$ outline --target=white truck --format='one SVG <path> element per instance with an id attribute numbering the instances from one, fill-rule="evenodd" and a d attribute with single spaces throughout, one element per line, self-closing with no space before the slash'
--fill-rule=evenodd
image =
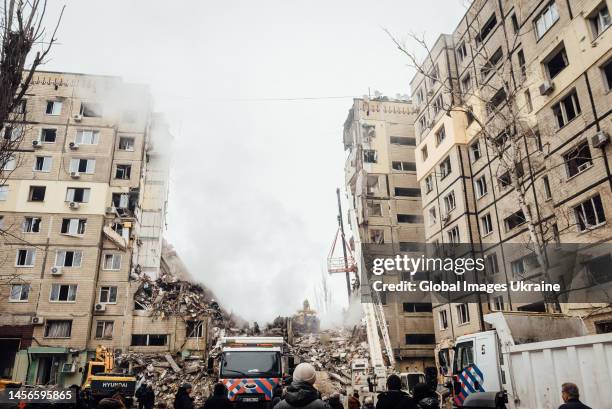
<path id="1" fill-rule="evenodd" d="M 506 392 L 508 397 L 508 407 L 512 409 L 557 409 L 562 402 L 561 395 L 561 385 L 566 382 L 576 383 L 580 389 L 581 401 L 593 408 L 612 409 L 612 333 L 588 335 L 581 319 L 552 314 L 497 312 L 485 315 L 484 320 L 493 326 L 493 330 L 461 336 L 455 340 L 452 376 L 453 404 L 460 408 L 468 396 L 480 392 Z"/>

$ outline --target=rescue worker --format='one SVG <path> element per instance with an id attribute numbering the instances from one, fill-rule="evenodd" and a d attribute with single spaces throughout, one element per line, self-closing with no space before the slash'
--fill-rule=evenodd
<path id="1" fill-rule="evenodd" d="M 329 405 L 320 398 L 320 393 L 313 386 L 316 380 L 316 372 L 314 367 L 308 363 L 300 363 L 295 369 L 293 373 L 293 383 L 287 388 L 285 398 L 276 405 L 275 409 L 294 409 L 298 408 L 309 409 L 329 409 Z"/>
<path id="2" fill-rule="evenodd" d="M 416 402 L 417 408 L 422 409 L 439 409 L 440 407 L 438 397 L 436 393 L 432 390 L 428 384 L 424 383 L 417 383 L 414 387 L 412 396 L 414 401 Z"/>
<path id="3" fill-rule="evenodd" d="M 202 409 L 231 409 L 231 404 L 228 397 L 228 393 L 227 389 L 223 383 L 216 383 L 213 388 L 213 392 L 211 396 L 203 403 Z"/>
<path id="4" fill-rule="evenodd" d="M 359 392 L 355 390 L 352 395 L 348 398 L 348 409 L 360 409 L 361 405 L 359 398 Z"/>
<path id="5" fill-rule="evenodd" d="M 562 398 L 564 402 L 558 409 L 592 409 L 584 404 L 579 400 L 579 389 L 577 385 L 573 383 L 567 383 L 562 384 Z"/>
<path id="6" fill-rule="evenodd" d="M 192 385 L 188 383 L 183 383 L 179 388 L 175 396 L 174 403 L 174 409 L 194 409 L 194 398 L 190 396 L 192 389 Z"/>
<path id="7" fill-rule="evenodd" d="M 413 399 L 406 393 L 401 390 L 401 380 L 398 375 L 393 374 L 388 377 L 386 383 L 387 387 L 387 391 L 379 393 L 375 409 L 418 409 Z"/>

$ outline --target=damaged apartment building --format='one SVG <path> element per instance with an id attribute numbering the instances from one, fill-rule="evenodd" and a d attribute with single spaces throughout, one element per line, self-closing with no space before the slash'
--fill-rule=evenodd
<path id="1" fill-rule="evenodd" d="M 103 345 L 116 351 L 171 351 L 185 345 L 185 320 L 152 318 L 153 310 L 135 307 L 134 295 L 145 279 L 154 282 L 160 272 L 168 183 L 168 152 L 173 141 L 162 115 L 152 112 L 152 101 L 147 86 L 126 83 L 116 77 L 54 72 L 37 72 L 22 104 L 23 120 L 7 124 L 2 131 L 6 137 L 20 136 L 21 140 L 18 150 L 2 171 L 3 184 L 0 188 L 0 222 L 2 226 L 0 276 L 0 376 L 35 384 L 81 384 L 83 368 L 97 346 Z"/>
<path id="2" fill-rule="evenodd" d="M 425 239 L 435 249 L 461 248 L 487 258 L 485 274 L 472 279 L 479 282 L 502 282 L 526 276 L 536 277 L 544 271 L 534 243 L 550 244 L 549 248 L 570 243 L 608 243 L 611 236 L 608 218 L 612 217 L 612 190 L 610 136 L 612 125 L 609 108 L 612 102 L 612 36 L 609 1 L 603 0 L 523 0 L 507 1 L 479 0 L 473 2 L 453 32 L 439 36 L 410 84 L 417 115 L 415 123 L 417 176 L 422 192 Z M 482 316 L 491 311 L 555 312 L 582 316 L 592 333 L 612 331 L 611 310 L 606 305 L 564 303 L 560 306 L 544 301 L 525 303 L 515 299 L 507 292 L 483 295 L 480 302 L 443 302 L 434 304 L 436 341 L 452 340 L 459 336 L 487 329 Z M 581 273 L 598 285 L 610 285 L 611 254 L 604 251 L 582 262 Z M 574 288 L 566 281 L 564 291 Z"/>
<path id="3" fill-rule="evenodd" d="M 345 179 L 349 208 L 349 217 L 353 243 L 359 258 L 361 246 L 383 245 L 394 253 L 416 253 L 424 239 L 421 205 L 421 193 L 416 177 L 414 123 L 414 107 L 408 99 L 391 99 L 381 96 L 371 99 L 367 98 L 355 99 L 344 124 L 344 146 L 348 154 L 345 164 Z M 381 298 L 388 327 L 389 338 L 399 371 L 423 371 L 427 367 L 434 366 L 433 361 L 435 340 L 433 326 L 431 302 L 410 303 L 388 298 L 381 292 Z M 404 278 L 397 275 L 385 276 L 385 280 L 397 281 Z"/>

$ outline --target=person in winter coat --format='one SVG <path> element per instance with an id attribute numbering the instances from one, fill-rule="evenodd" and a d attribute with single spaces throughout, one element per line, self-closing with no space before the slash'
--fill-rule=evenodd
<path id="1" fill-rule="evenodd" d="M 143 399 L 144 409 L 153 409 L 155 402 L 155 394 L 151 384 L 149 382 L 144 389 L 142 399 Z M 139 404 L 140 402 L 140 397 L 139 399 Z"/>
<path id="2" fill-rule="evenodd" d="M 374 409 L 374 406 L 372 397 L 369 397 L 369 396 L 364 399 L 363 409 Z"/>
<path id="3" fill-rule="evenodd" d="M 418 409 L 439 409 L 440 406 L 437 394 L 430 388 L 430 386 L 424 383 L 418 383 L 414 386 L 413 393 L 413 398 L 416 403 Z"/>
<path id="4" fill-rule="evenodd" d="M 387 384 L 387 391 L 380 393 L 377 400 L 376 409 L 418 409 L 413 399 L 406 393 L 401 390 L 401 380 L 398 375 L 393 374 L 388 377 L 386 384 Z"/>
<path id="5" fill-rule="evenodd" d="M 192 385 L 188 383 L 183 383 L 179 388 L 175 396 L 174 403 L 174 409 L 194 409 L 194 399 L 190 395 L 192 391 Z"/>
<path id="6" fill-rule="evenodd" d="M 138 401 L 138 409 L 145 409 L 145 402 L 146 398 L 145 398 L 147 387 L 147 383 L 143 382 L 140 387 L 136 390 L 135 395 Z"/>
<path id="7" fill-rule="evenodd" d="M 330 408 L 333 409 L 344 409 L 344 407 L 341 401 L 341 397 L 339 393 L 337 392 L 333 392 L 329 397 L 327 402 Z"/>
<path id="8" fill-rule="evenodd" d="M 213 388 L 213 392 L 204 403 L 201 409 L 231 409 L 231 404 L 228 397 L 228 391 L 223 383 L 216 383 Z"/>
<path id="9" fill-rule="evenodd" d="M 562 386 L 562 398 L 564 402 L 558 409 L 592 409 L 584 404 L 579 400 L 579 389 L 577 385 L 573 383 L 564 383 Z"/>
<path id="10" fill-rule="evenodd" d="M 283 398 L 283 387 L 280 385 L 278 385 L 274 387 L 273 391 L 273 395 L 271 403 L 271 408 L 274 408 Z"/>
<path id="11" fill-rule="evenodd" d="M 314 367 L 308 363 L 300 363 L 295 369 L 293 375 L 293 381 L 286 391 L 285 399 L 279 402 L 274 409 L 294 409 L 298 408 L 305 409 L 329 409 L 329 405 L 320 399 L 320 394 L 313 386 L 316 379 L 316 372 Z"/>
<path id="12" fill-rule="evenodd" d="M 359 398 L 359 394 L 358 391 L 354 391 L 352 395 L 348 399 L 348 409 L 360 409 L 361 405 Z"/>

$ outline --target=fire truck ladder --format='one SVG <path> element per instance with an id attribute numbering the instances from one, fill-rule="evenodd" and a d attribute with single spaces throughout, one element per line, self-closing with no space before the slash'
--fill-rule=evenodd
<path id="1" fill-rule="evenodd" d="M 379 292 L 373 291 L 373 304 L 376 322 L 377 326 L 380 330 L 387 355 L 389 363 L 389 365 L 392 369 L 395 368 L 395 360 L 393 351 L 389 335 L 388 326 L 385 317 L 384 313 L 384 309 L 378 293 Z"/>

